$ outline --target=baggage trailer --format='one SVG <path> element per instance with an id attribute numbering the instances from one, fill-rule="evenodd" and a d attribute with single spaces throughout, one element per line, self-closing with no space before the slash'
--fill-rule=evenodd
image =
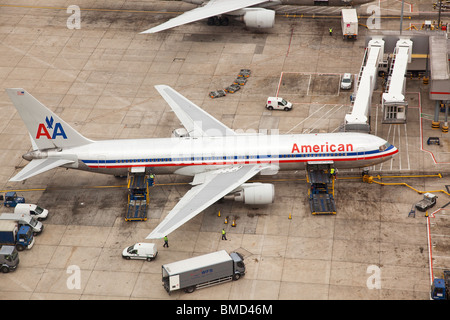
<path id="1" fill-rule="evenodd" d="M 224 250 L 215 252 L 164 265 L 162 265 L 162 280 L 164 288 L 169 294 L 173 291 L 181 289 L 188 293 L 192 293 L 198 288 L 205 288 L 217 284 L 233 280 L 237 280 L 245 274 L 245 267 L 242 256 L 236 252 L 228 253 Z"/>

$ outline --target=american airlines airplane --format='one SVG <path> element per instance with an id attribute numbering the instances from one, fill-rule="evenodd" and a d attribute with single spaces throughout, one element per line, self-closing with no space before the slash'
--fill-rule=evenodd
<path id="1" fill-rule="evenodd" d="M 226 126 L 170 87 L 163 85 L 154 86 L 170 106 L 187 131 L 187 136 L 181 137 L 142 139 L 127 139 L 94 141 L 84 137 L 22 88 L 6 89 L 7 93 L 23 120 L 30 134 L 32 150 L 23 156 L 29 163 L 9 181 L 21 181 L 57 167 L 69 168 L 93 172 L 118 175 L 125 175 L 133 168 L 144 167 L 146 172 L 156 174 L 176 174 L 192 176 L 191 188 L 180 200 L 164 219 L 149 235 L 146 239 L 158 239 L 164 237 L 217 201 L 226 196 L 234 196 L 235 200 L 250 204 L 268 204 L 274 201 L 274 185 L 265 183 L 246 183 L 256 175 L 274 175 L 280 170 L 303 170 L 308 162 L 327 161 L 333 163 L 335 168 L 358 168 L 374 165 L 391 159 L 398 151 L 394 146 L 374 135 L 358 133 L 339 133 L 270 135 L 240 133 Z"/>
<path id="2" fill-rule="evenodd" d="M 193 22 L 208 18 L 208 24 L 224 25 L 228 24 L 228 17 L 232 17 L 245 23 L 246 27 L 259 28 L 273 28 L 275 20 L 275 11 L 267 8 L 271 8 L 282 5 L 303 6 L 311 6 L 315 5 L 326 6 L 339 6 L 360 5 L 374 0 L 182 0 L 200 6 L 196 8 L 186 12 L 162 24 L 140 33 L 154 33 Z"/>

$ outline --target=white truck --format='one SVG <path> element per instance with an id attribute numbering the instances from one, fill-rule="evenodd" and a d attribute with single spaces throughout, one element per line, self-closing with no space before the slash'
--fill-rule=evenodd
<path id="1" fill-rule="evenodd" d="M 40 220 L 46 219 L 48 215 L 48 210 L 40 207 L 35 204 L 18 203 L 14 209 L 14 213 L 21 214 L 28 214 Z"/>
<path id="2" fill-rule="evenodd" d="M 22 213 L 4 213 L 0 215 L 0 220 L 6 220 L 15 221 L 21 226 L 29 226 L 32 230 L 34 234 L 35 235 L 36 235 L 42 232 L 44 227 L 42 223 L 35 218 L 28 214 Z"/>
<path id="3" fill-rule="evenodd" d="M 358 35 L 358 19 L 356 9 L 342 9 L 341 14 L 341 24 L 343 36 L 343 39 L 356 39 Z"/>
<path id="4" fill-rule="evenodd" d="M 292 108 L 292 103 L 287 101 L 284 99 L 280 97 L 268 97 L 267 100 L 266 104 L 266 108 L 269 110 L 279 110 L 290 111 Z"/>
<path id="5" fill-rule="evenodd" d="M 137 243 L 124 249 L 122 253 L 122 257 L 127 260 L 132 259 L 144 259 L 148 261 L 151 261 L 155 259 L 158 253 L 156 245 L 152 243 Z"/>
<path id="6" fill-rule="evenodd" d="M 188 293 L 192 293 L 198 288 L 205 288 L 217 284 L 233 280 L 237 280 L 245 274 L 245 267 L 242 256 L 236 252 L 228 253 L 224 250 L 223 250 L 195 257 L 172 263 L 162 265 L 162 278 L 163 286 L 169 294 L 173 291 L 183 289 Z"/>

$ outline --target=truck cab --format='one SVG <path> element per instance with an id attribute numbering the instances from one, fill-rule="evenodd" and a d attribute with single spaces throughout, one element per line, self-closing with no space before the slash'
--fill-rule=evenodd
<path id="1" fill-rule="evenodd" d="M 22 251 L 25 249 L 30 249 L 33 247 L 35 240 L 33 233 L 33 230 L 28 226 L 21 226 L 18 231 L 16 240 L 16 247 L 18 251 Z"/>
<path id="2" fill-rule="evenodd" d="M 292 103 L 287 101 L 284 99 L 280 97 L 268 97 L 267 99 L 266 108 L 269 110 L 279 110 L 290 111 L 292 108 Z"/>
<path id="3" fill-rule="evenodd" d="M 240 254 L 236 252 L 232 252 L 231 254 L 230 252 L 230 256 L 233 260 L 234 266 L 234 271 L 233 280 L 237 280 L 242 276 L 244 275 L 246 270 L 245 268 L 244 259 L 241 254 Z"/>
<path id="4" fill-rule="evenodd" d="M 0 271 L 4 273 L 7 273 L 16 269 L 19 263 L 18 251 L 17 250 L 14 246 L 2 245 L 4 246 L 0 246 Z"/>

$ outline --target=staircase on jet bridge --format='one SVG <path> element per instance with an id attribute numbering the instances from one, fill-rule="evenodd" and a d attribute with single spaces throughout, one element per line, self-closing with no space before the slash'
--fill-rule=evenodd
<path id="1" fill-rule="evenodd" d="M 311 213 L 315 215 L 318 214 L 336 214 L 336 210 L 334 196 L 334 185 L 335 175 L 331 174 L 331 170 L 333 167 L 333 161 L 324 161 L 322 162 L 308 162 L 306 170 L 307 172 L 307 182 L 311 185 L 308 191 Z"/>

